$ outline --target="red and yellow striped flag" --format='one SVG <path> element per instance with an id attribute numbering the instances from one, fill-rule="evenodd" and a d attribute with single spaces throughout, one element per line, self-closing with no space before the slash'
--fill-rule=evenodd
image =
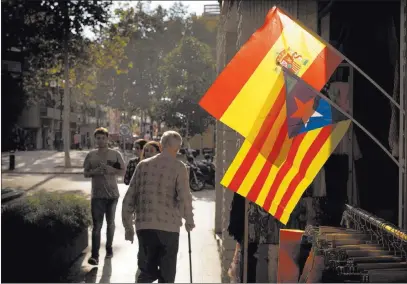
<path id="1" fill-rule="evenodd" d="M 316 90 L 320 90 L 328 80 L 343 58 L 320 40 L 309 33 L 297 23 L 278 8 L 274 7 L 268 13 L 264 25 L 253 34 L 224 69 L 201 100 L 199 104 L 213 116 L 225 124 L 238 132 L 252 143 L 255 148 L 265 150 L 261 153 L 266 157 L 272 149 L 278 149 L 284 146 L 288 150 L 284 135 L 280 130 L 284 131 L 285 115 L 285 95 L 284 80 L 280 64 L 293 72 Z M 278 150 L 274 150 L 273 156 L 277 159 Z"/>
<path id="2" fill-rule="evenodd" d="M 290 215 L 304 192 L 311 183 L 321 168 L 338 144 L 348 129 L 350 120 L 338 122 L 339 123 L 303 133 L 290 139 L 287 133 L 287 125 L 280 133 L 285 141 L 279 150 L 276 146 L 266 158 L 246 139 L 237 155 L 222 179 L 221 184 L 226 187 L 236 192 L 262 207 L 285 225 L 288 222 Z M 277 159 L 281 162 L 276 163 Z"/>

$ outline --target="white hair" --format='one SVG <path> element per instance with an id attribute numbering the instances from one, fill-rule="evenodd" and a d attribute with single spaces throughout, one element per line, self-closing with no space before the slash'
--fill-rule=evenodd
<path id="1" fill-rule="evenodd" d="M 166 148 L 175 147 L 180 148 L 182 144 L 182 138 L 180 134 L 178 132 L 174 131 L 167 131 L 165 132 L 164 132 L 161 138 L 160 142 L 163 149 Z"/>

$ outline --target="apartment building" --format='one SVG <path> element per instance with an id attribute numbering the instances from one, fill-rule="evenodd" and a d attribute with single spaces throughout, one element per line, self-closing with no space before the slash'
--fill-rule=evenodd
<path id="1" fill-rule="evenodd" d="M 31 105 L 25 108 L 20 116 L 18 123 L 19 127 L 25 130 L 28 143 L 32 144 L 32 149 L 53 149 L 58 148 L 58 142 L 62 136 L 62 126 L 63 112 L 61 107 L 63 95 L 63 90 L 57 86 L 45 90 L 46 94 L 46 99 L 37 104 Z M 79 102 L 74 102 L 71 104 L 70 123 L 71 140 L 69 144 L 73 145 L 73 135 L 78 132 L 81 136 L 81 145 L 85 148 L 87 144 L 86 141 L 88 134 L 91 141 L 91 145 L 93 145 L 93 132 L 96 127 L 101 126 L 109 128 L 110 122 L 108 112 L 109 108 L 92 103 L 85 105 Z"/>

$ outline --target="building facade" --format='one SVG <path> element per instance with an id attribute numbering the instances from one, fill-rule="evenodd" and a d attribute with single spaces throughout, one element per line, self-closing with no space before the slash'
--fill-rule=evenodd
<path id="1" fill-rule="evenodd" d="M 62 88 L 51 88 L 46 91 L 46 99 L 39 103 L 33 104 L 25 108 L 19 118 L 18 126 L 23 129 L 26 135 L 26 141 L 29 149 L 36 150 L 44 149 L 45 150 L 53 150 L 58 149 L 58 142 L 62 136 L 62 127 L 63 111 L 61 111 L 61 105 L 63 93 Z M 86 107 L 76 102 L 71 104 L 70 123 L 71 140 L 69 144 L 73 145 L 73 138 L 75 133 L 79 133 L 81 137 L 80 143 L 83 148 L 87 148 L 87 137 L 89 136 L 91 144 L 93 146 L 93 132 L 96 127 L 101 126 L 109 128 L 110 120 L 108 116 L 108 108 L 94 104 Z"/>

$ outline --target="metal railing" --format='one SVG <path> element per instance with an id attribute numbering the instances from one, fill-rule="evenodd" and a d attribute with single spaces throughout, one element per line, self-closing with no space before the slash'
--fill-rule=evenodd
<path id="1" fill-rule="evenodd" d="M 393 224 L 375 216 L 359 208 L 356 208 L 350 205 L 346 205 L 346 209 L 343 214 L 343 222 L 347 228 L 351 228 L 372 235 L 372 241 L 374 241 L 385 249 L 394 252 L 395 256 L 402 257 L 405 261 L 407 258 L 407 233 Z"/>
<path id="2" fill-rule="evenodd" d="M 348 244 L 354 243 L 354 246 L 360 246 L 361 251 L 366 249 L 368 253 L 364 254 L 360 253 L 356 256 L 362 256 L 369 255 L 369 250 L 378 250 L 384 252 L 376 255 L 381 255 L 385 258 L 393 258 L 397 261 L 396 265 L 404 267 L 407 259 L 407 232 L 388 222 L 361 209 L 346 204 L 341 223 L 345 228 L 323 227 L 307 226 L 303 238 L 302 243 L 312 245 L 314 255 L 323 255 L 327 274 L 336 275 L 336 280 L 351 279 L 366 283 L 370 281 L 371 273 L 360 265 L 356 259 L 362 259 L 365 257 L 356 257 L 348 252 L 349 245 L 343 245 L 343 240 L 348 240 Z M 378 257 L 378 261 L 382 258 Z"/>

